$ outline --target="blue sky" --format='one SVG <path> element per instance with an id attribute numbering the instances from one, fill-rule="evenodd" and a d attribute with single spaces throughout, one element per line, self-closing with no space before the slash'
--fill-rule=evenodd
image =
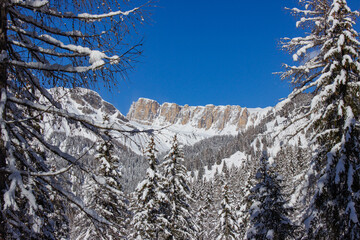
<path id="1" fill-rule="evenodd" d="M 301 35 L 300 31 L 295 28 L 296 19 L 292 16 L 283 7 L 297 7 L 297 1 L 293 0 L 252 1 L 234 0 L 217 1 L 213 0 L 184 0 L 180 1 L 162 0 L 157 3 L 157 7 L 152 10 L 151 22 L 138 30 L 144 34 L 144 53 L 129 76 L 127 82 L 120 82 L 120 86 L 111 92 L 102 89 L 99 94 L 126 115 L 131 103 L 141 97 L 153 99 L 160 103 L 167 102 L 174 102 L 181 105 L 188 104 L 193 106 L 210 104 L 219 105 L 239 105 L 243 107 L 259 107 L 274 106 L 280 98 L 286 97 L 290 90 L 289 84 L 272 73 L 282 71 L 282 63 L 291 63 L 291 57 L 285 52 L 281 51 L 278 42 L 282 37 L 293 37 Z M 360 9 L 360 0 L 348 0 L 348 4 L 353 10 Z"/>

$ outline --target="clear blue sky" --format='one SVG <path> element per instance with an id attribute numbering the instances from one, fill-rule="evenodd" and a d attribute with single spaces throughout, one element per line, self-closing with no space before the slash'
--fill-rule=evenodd
<path id="1" fill-rule="evenodd" d="M 161 0 L 153 10 L 151 23 L 138 30 L 144 34 L 144 53 L 134 70 L 129 75 L 129 80 L 121 83 L 119 87 L 111 93 L 104 90 L 99 91 L 102 97 L 113 104 L 125 115 L 130 107 L 131 103 L 141 97 L 153 99 L 160 103 L 167 102 L 174 102 L 178 104 L 201 105 L 211 104 L 218 105 L 239 105 L 245 107 L 259 107 L 274 106 L 280 98 L 286 97 L 290 90 L 289 84 L 280 80 L 280 76 L 271 74 L 282 70 L 282 63 L 291 63 L 291 59 L 288 54 L 280 50 L 278 42 L 283 37 L 293 37 L 301 35 L 300 31 L 295 28 L 295 19 L 284 7 L 297 7 L 297 0 L 271 0 L 253 1 L 231 0 L 218 1 L 212 0 L 184 0 L 180 1 L 166 0 Z M 360 0 L 348 0 L 348 4 L 353 10 L 360 9 Z"/>

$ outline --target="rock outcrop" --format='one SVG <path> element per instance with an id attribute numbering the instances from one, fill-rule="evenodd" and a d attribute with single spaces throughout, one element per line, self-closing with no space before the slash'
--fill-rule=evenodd
<path id="1" fill-rule="evenodd" d="M 160 105 L 159 103 L 153 100 L 142 98 L 132 104 L 127 116 L 128 119 L 142 124 L 151 125 L 166 125 L 170 124 L 185 125 L 189 125 L 196 128 L 208 130 L 213 129 L 219 131 L 224 130 L 227 126 L 231 126 L 237 130 L 245 128 L 250 114 L 248 110 L 239 106 L 216 106 L 212 105 L 200 106 L 188 106 L 190 105 L 181 106 L 174 103 L 164 103 Z"/>
<path id="2" fill-rule="evenodd" d="M 137 121 L 147 125 L 151 125 L 151 124 L 156 117 L 158 113 L 158 111 L 160 107 L 159 103 L 153 100 L 143 98 L 139 98 L 137 102 L 134 102 L 131 106 L 131 107 L 127 116 L 128 119 L 133 119 Z"/>

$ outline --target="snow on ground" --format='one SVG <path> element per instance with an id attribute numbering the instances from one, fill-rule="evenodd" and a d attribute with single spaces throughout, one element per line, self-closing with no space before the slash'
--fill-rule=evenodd
<path id="1" fill-rule="evenodd" d="M 262 108 L 256 107 L 258 108 L 246 108 L 250 114 L 256 114 L 254 113 L 261 114 L 265 114 L 274 107 L 270 107 L 270 106 L 268 107 Z"/>
<path id="2" fill-rule="evenodd" d="M 239 151 L 238 151 L 228 158 L 223 159 L 220 164 L 221 165 L 214 164 L 210 170 L 205 167 L 204 166 L 205 171 L 204 176 L 205 180 L 209 181 L 210 180 L 213 178 L 216 172 L 221 173 L 224 165 L 224 162 L 226 162 L 226 165 L 229 169 L 233 167 L 241 167 L 243 163 L 244 163 L 246 159 L 246 155 L 243 153 Z"/>
<path id="3" fill-rule="evenodd" d="M 246 125 L 245 129 L 251 126 L 253 126 L 258 125 L 261 121 L 273 108 L 274 107 L 268 107 L 264 108 L 247 108 L 248 113 L 249 111 L 249 116 L 248 121 Z"/>

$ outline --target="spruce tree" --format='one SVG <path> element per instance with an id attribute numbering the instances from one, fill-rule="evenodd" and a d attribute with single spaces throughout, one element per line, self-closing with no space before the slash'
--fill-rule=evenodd
<path id="1" fill-rule="evenodd" d="M 230 172 L 228 167 L 226 163 L 226 161 L 223 161 L 222 173 L 225 180 L 225 181 L 229 181 L 228 180 L 230 176 Z"/>
<path id="2" fill-rule="evenodd" d="M 211 181 L 204 183 L 205 187 L 204 191 L 200 196 L 199 203 L 200 205 L 197 212 L 196 219 L 196 223 L 198 227 L 198 230 L 197 239 L 204 239 L 202 240 L 210 239 L 214 239 L 214 229 L 217 218 L 216 213 L 215 203 L 213 197 L 214 192 L 213 191 L 213 186 Z"/>
<path id="3" fill-rule="evenodd" d="M 199 181 L 203 181 L 205 172 L 205 167 L 203 166 L 201 166 L 198 171 L 197 180 Z"/>
<path id="4" fill-rule="evenodd" d="M 222 196 L 221 209 L 219 212 L 218 223 L 215 229 L 216 234 L 217 232 L 216 240 L 234 240 L 238 239 L 239 235 L 239 227 L 237 223 L 237 220 L 234 214 L 234 209 L 232 205 L 231 199 L 230 199 L 233 194 L 231 194 L 230 190 L 227 183 L 226 182 L 223 186 L 222 191 Z"/>
<path id="5" fill-rule="evenodd" d="M 187 180 L 187 176 L 186 169 L 183 164 L 184 161 L 182 151 L 179 145 L 176 135 L 175 134 L 170 152 L 165 157 L 162 165 L 164 169 L 165 173 L 164 191 L 169 201 L 169 205 L 165 211 L 167 218 L 170 223 L 169 232 L 170 230 L 170 236 L 166 239 L 195 239 L 197 228 L 196 224 L 192 218 L 193 214 L 190 205 L 192 201 L 190 194 L 191 192 Z"/>
<path id="6" fill-rule="evenodd" d="M 250 213 L 250 218 L 251 226 L 248 230 L 247 239 L 273 239 L 280 240 L 285 239 L 290 236 L 294 229 L 287 216 L 288 216 L 289 209 L 285 208 L 285 204 L 286 202 L 281 192 L 280 180 L 275 172 L 272 172 L 268 163 L 268 159 L 265 152 L 260 159 L 260 166 L 256 174 L 256 178 L 258 182 L 251 190 L 252 193 L 249 198 L 253 201 L 249 211 Z"/>
<path id="7" fill-rule="evenodd" d="M 285 40 L 283 47 L 293 53 L 293 59 L 300 63 L 296 66 L 286 66 L 288 71 L 283 74 L 283 78 L 290 78 L 295 87 L 288 99 L 292 99 L 297 95 L 305 91 L 312 92 L 313 98 L 305 113 L 296 120 L 301 123 L 298 130 L 304 130 L 311 133 L 311 138 L 316 144 L 311 167 L 316 176 L 317 182 L 313 198 L 306 214 L 305 223 L 309 239 L 360 239 L 360 200 L 358 196 L 360 192 L 360 168 L 359 129 L 360 103 L 358 95 L 360 88 L 360 60 L 359 56 L 360 48 L 359 35 L 353 27 L 359 14 L 350 9 L 345 0 L 311 0 L 306 2 L 305 9 L 293 9 L 294 13 L 301 15 L 301 19 L 296 25 L 309 28 L 311 32 L 306 36 Z"/>
<path id="8" fill-rule="evenodd" d="M 125 224 L 128 217 L 129 219 L 129 211 L 126 203 L 127 201 L 120 182 L 121 178 L 119 159 L 114 153 L 114 147 L 110 139 L 97 146 L 97 153 L 95 157 L 95 162 L 97 169 L 97 181 L 101 183 L 101 185 L 91 178 L 86 178 L 85 183 L 82 189 L 84 197 L 84 203 L 90 208 L 94 210 L 112 224 L 108 226 L 100 222 L 94 221 L 81 211 L 78 214 L 75 218 L 73 225 L 72 236 L 73 239 L 122 239 L 125 235 L 126 226 Z"/>
<path id="9" fill-rule="evenodd" d="M 137 187 L 135 192 L 134 211 L 134 216 L 131 223 L 133 233 L 131 234 L 131 238 L 138 239 L 163 239 L 169 235 L 168 229 L 169 225 L 168 220 L 164 214 L 164 209 L 169 206 L 167 197 L 163 192 L 162 184 L 164 180 L 163 176 L 159 173 L 158 166 L 159 162 L 156 156 L 156 151 L 154 139 L 152 137 L 147 148 L 146 153 L 149 166 L 146 173 L 146 178 Z"/>

